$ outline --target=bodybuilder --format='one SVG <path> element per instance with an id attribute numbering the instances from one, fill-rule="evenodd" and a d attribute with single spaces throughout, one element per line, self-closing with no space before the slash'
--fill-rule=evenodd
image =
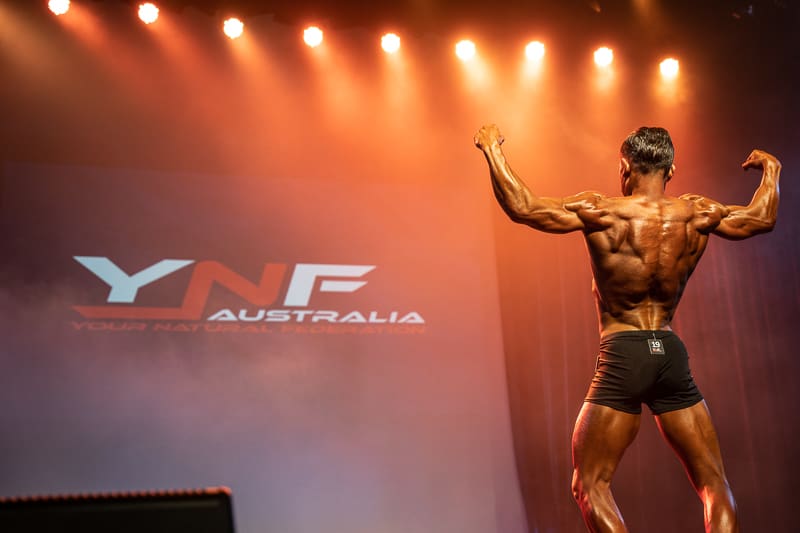
<path id="1" fill-rule="evenodd" d="M 706 405 L 690 374 L 686 349 L 670 326 L 688 279 L 701 258 L 711 234 L 738 241 L 773 229 L 778 209 L 780 162 L 772 155 L 755 149 L 742 165 L 744 169 L 762 169 L 761 183 L 748 206 L 726 205 L 698 195 L 666 196 L 664 187 L 674 174 L 674 149 L 668 132 L 661 128 L 639 128 L 622 143 L 619 172 L 623 197 L 607 197 L 594 191 L 563 198 L 537 197 L 518 177 L 507 163 L 501 148 L 504 139 L 495 125 L 482 127 L 473 140 L 489 164 L 495 197 L 512 220 L 549 233 L 583 232 L 593 270 L 593 290 L 598 312 L 601 339 L 596 371 L 574 429 L 572 441 L 574 473 L 571 488 L 590 532 L 627 532 L 609 486 L 622 455 L 638 433 L 642 402 L 653 412 L 660 431 L 685 466 L 689 478 L 703 504 L 706 532 L 739 532 L 735 504 L 724 470 L 717 435 Z"/>

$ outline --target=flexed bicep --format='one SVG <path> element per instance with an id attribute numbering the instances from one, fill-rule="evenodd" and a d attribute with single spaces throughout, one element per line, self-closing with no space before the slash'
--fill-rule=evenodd
<path id="1" fill-rule="evenodd" d="M 762 216 L 761 214 L 754 213 L 746 206 L 726 206 L 728 212 L 726 216 L 722 218 L 718 226 L 713 230 L 713 234 L 732 240 L 740 240 L 771 231 L 775 223 L 775 219 Z"/>
<path id="2" fill-rule="evenodd" d="M 744 169 L 754 168 L 762 170 L 762 179 L 751 200 L 747 206 L 737 205 L 725 205 L 709 200 L 698 197 L 686 198 L 695 200 L 703 213 L 709 213 L 709 232 L 727 239 L 736 240 L 743 239 L 771 231 L 775 226 L 779 201 L 779 180 L 781 164 L 774 156 L 760 150 L 754 150 L 742 165 Z"/>

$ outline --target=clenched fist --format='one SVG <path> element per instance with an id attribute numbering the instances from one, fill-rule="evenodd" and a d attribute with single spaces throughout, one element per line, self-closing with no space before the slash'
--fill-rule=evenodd
<path id="1" fill-rule="evenodd" d="M 489 147 L 496 142 L 500 145 L 505 141 L 497 126 L 493 124 L 490 125 L 485 125 L 474 135 L 474 143 L 478 148 L 483 150 Z"/>

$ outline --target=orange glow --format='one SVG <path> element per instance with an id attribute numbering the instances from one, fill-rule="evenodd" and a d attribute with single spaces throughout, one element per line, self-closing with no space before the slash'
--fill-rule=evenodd
<path id="1" fill-rule="evenodd" d="M 679 63 L 677 59 L 672 58 L 668 58 L 663 60 L 660 64 L 660 71 L 663 78 L 669 80 L 676 78 L 679 72 Z"/>
<path id="2" fill-rule="evenodd" d="M 602 67 L 606 67 L 610 66 L 613 61 L 613 52 L 610 48 L 602 47 L 597 49 L 594 53 L 594 61 L 597 66 Z"/>
<path id="3" fill-rule="evenodd" d="M 315 26 L 309 26 L 304 30 L 303 35 L 304 42 L 309 46 L 313 48 L 318 47 L 323 41 L 323 33 L 321 29 Z"/>
<path id="4" fill-rule="evenodd" d="M 244 24 L 240 20 L 236 18 L 230 18 L 224 21 L 223 30 L 224 32 L 229 38 L 234 39 L 239 38 L 243 33 L 244 28 Z"/>
<path id="5" fill-rule="evenodd" d="M 393 33 L 388 33 L 383 35 L 381 39 L 381 45 L 383 50 L 388 53 L 395 53 L 399 50 L 400 46 L 400 37 Z"/>
<path id="6" fill-rule="evenodd" d="M 545 52 L 545 48 L 544 44 L 538 41 L 533 41 L 528 43 L 525 49 L 525 54 L 528 60 L 535 61 L 541 60 L 544 56 Z"/>
<path id="7" fill-rule="evenodd" d="M 458 57 L 463 61 L 467 61 L 473 58 L 476 54 L 476 46 L 472 41 L 468 40 L 460 40 L 455 46 L 455 52 Z"/>
<path id="8" fill-rule="evenodd" d="M 49 0 L 48 5 L 49 9 L 56 15 L 62 15 L 68 12 L 70 7 L 70 0 Z"/>
<path id="9" fill-rule="evenodd" d="M 151 24 L 155 22 L 158 18 L 159 14 L 159 8 L 152 3 L 148 2 L 139 5 L 138 14 L 139 18 L 146 24 Z"/>

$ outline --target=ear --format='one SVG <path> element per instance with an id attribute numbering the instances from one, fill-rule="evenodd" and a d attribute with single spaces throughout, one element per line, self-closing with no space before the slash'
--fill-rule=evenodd
<path id="1" fill-rule="evenodd" d="M 670 181 L 673 176 L 676 169 L 676 167 L 673 163 L 667 173 L 664 181 L 666 182 Z"/>
<path id="2" fill-rule="evenodd" d="M 620 160 L 619 171 L 621 176 L 626 177 L 630 176 L 631 172 L 631 166 L 629 162 L 625 157 L 621 157 Z"/>

